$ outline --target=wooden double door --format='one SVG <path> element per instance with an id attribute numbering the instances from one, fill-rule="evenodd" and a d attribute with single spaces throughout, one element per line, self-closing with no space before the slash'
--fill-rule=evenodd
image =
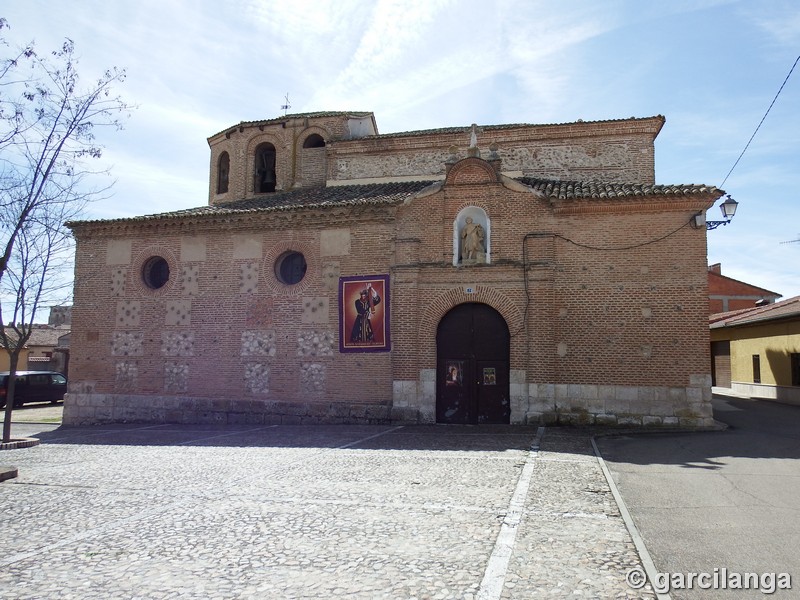
<path id="1" fill-rule="evenodd" d="M 717 386 L 731 388 L 731 360 L 730 341 L 717 341 L 711 343 L 711 352 L 712 386 Z"/>
<path id="2" fill-rule="evenodd" d="M 509 381 L 510 359 L 510 338 L 508 326 L 502 316 L 490 306 L 479 303 L 467 303 L 456 306 L 442 318 L 437 331 L 437 387 L 436 418 L 438 423 L 469 424 L 508 424 L 510 420 L 510 388 Z"/>

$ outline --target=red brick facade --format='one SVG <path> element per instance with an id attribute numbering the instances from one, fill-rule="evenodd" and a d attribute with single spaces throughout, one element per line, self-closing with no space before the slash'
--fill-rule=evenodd
<path id="1" fill-rule="evenodd" d="M 377 136 L 372 114 L 319 113 L 244 124 L 212 137 L 209 207 L 139 219 L 72 223 L 77 243 L 70 391 L 65 406 L 65 423 L 116 421 L 297 423 L 310 422 L 433 422 L 441 405 L 443 378 L 436 329 L 451 309 L 465 303 L 487 305 L 508 325 L 507 420 L 513 423 L 539 422 L 707 425 L 711 419 L 705 230 L 691 227 L 692 216 L 709 208 L 722 192 L 710 186 L 654 186 L 653 143 L 664 118 L 541 126 L 494 126 L 471 130 L 478 147 L 469 147 L 469 128 Z M 340 352 L 340 277 L 389 275 L 391 348 L 390 352 Z M 266 139 L 275 147 L 276 194 L 254 192 L 256 148 Z M 464 259 L 462 236 L 467 217 L 483 227 L 485 238 L 479 260 Z M 299 282 L 286 284 L 276 266 L 288 252 L 301 253 L 307 263 Z M 162 287 L 147 284 L 154 256 L 164 260 L 170 271 Z M 229 156 L 228 192 L 218 194 L 221 152 Z M 325 148 L 303 148 L 303 141 L 315 133 L 325 139 Z"/>
<path id="2" fill-rule="evenodd" d="M 781 295 L 771 291 L 721 275 L 721 264 L 715 264 L 708 267 L 709 309 L 709 314 L 715 314 L 719 313 L 753 308 L 759 303 L 773 304 Z"/>

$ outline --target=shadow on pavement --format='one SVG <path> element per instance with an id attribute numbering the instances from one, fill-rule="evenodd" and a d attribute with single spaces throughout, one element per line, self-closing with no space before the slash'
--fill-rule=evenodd
<path id="1" fill-rule="evenodd" d="M 262 425 L 112 424 L 85 426 L 48 425 L 47 415 L 51 412 L 60 414 L 61 406 L 33 405 L 15 410 L 13 429 L 15 435 L 39 438 L 43 444 L 53 443 L 78 445 L 185 446 L 320 448 L 356 447 L 360 449 L 400 449 L 454 451 L 477 451 L 528 450 L 537 432 L 538 426 L 496 425 Z M 559 437 L 559 446 L 581 454 L 592 453 L 588 438 L 598 436 L 598 445 L 604 458 L 611 461 L 644 464 L 680 465 L 688 469 L 719 470 L 725 457 L 774 458 L 800 459 L 800 407 L 764 401 L 714 397 L 714 417 L 730 427 L 725 431 L 703 432 L 662 432 L 651 430 L 617 432 L 604 428 L 576 427 L 546 427 L 545 441 Z"/>
<path id="2" fill-rule="evenodd" d="M 725 457 L 800 459 L 800 407 L 765 401 L 714 397 L 714 418 L 729 426 L 725 431 L 691 432 L 645 432 L 634 434 L 607 435 L 597 441 L 604 459 L 614 462 L 644 465 L 649 464 L 680 465 L 688 469 L 719 470 L 725 463 Z"/>
<path id="3" fill-rule="evenodd" d="M 36 431 L 33 427 L 27 435 L 40 439 L 42 444 L 59 444 L 125 446 L 193 446 L 299 448 L 337 448 L 350 447 L 362 450 L 379 449 L 438 451 L 485 451 L 528 450 L 538 428 L 534 426 L 470 425 L 279 425 L 229 426 L 162 424 L 110 424 L 93 426 L 61 426 L 55 429 Z"/>

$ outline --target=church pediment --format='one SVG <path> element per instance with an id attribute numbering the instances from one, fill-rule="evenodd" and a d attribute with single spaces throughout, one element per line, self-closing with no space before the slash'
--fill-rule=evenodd
<path id="1" fill-rule="evenodd" d="M 457 162 L 448 169 L 445 185 L 477 185 L 495 183 L 500 183 L 500 175 L 496 170 L 492 164 L 480 158 L 474 157 L 468 157 Z"/>

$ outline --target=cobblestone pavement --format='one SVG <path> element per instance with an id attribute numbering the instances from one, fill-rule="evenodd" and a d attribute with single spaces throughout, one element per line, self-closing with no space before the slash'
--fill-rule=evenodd
<path id="1" fill-rule="evenodd" d="M 0 484 L 0 597 L 7 599 L 173 599 L 394 598 L 405 599 L 654 598 L 651 592 L 629 588 L 624 575 L 641 564 L 591 446 L 590 433 L 575 429 L 522 427 L 396 426 L 290 426 L 221 428 L 181 425 L 123 425 L 73 428 L 15 423 L 14 434 L 41 438 L 39 447 L 2 451 L 0 462 L 19 467 L 19 477 Z"/>

